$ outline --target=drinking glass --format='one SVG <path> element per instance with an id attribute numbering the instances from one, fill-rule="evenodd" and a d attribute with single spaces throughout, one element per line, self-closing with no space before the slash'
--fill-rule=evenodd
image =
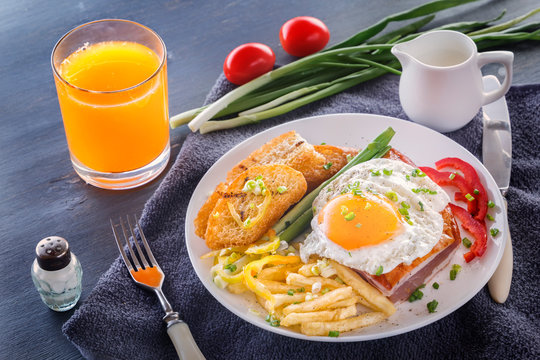
<path id="1" fill-rule="evenodd" d="M 70 31 L 59 40 L 52 52 L 51 62 L 67 141 L 73 166 L 78 175 L 88 183 L 101 188 L 112 189 L 129 189 L 145 184 L 159 175 L 167 165 L 170 156 L 166 62 L 166 48 L 162 40 L 152 29 L 131 21 L 115 19 L 104 19 L 81 25 Z"/>

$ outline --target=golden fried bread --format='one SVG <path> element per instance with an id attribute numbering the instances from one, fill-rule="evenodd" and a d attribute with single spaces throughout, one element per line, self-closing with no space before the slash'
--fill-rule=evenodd
<path id="1" fill-rule="evenodd" d="M 204 239 L 208 220 L 210 213 L 211 213 L 220 197 L 220 194 L 224 194 L 227 189 L 227 184 L 223 183 L 219 183 L 212 194 L 208 198 L 199 211 L 194 221 L 195 231 L 196 235 Z"/>
<path id="2" fill-rule="evenodd" d="M 230 183 L 235 180 L 238 175 L 254 165 L 275 164 L 281 164 L 289 166 L 303 174 L 308 185 L 308 189 L 312 189 L 318 186 L 321 182 L 318 173 L 318 169 L 321 169 L 326 162 L 324 156 L 315 151 L 314 147 L 294 131 L 290 131 L 279 136 L 271 140 L 258 149 L 253 152 L 245 159 L 236 165 L 232 170 L 228 172 L 226 182 Z"/>
<path id="3" fill-rule="evenodd" d="M 247 245 L 253 243 L 263 236 L 286 211 L 291 206 L 301 199 L 305 193 L 307 188 L 306 181 L 302 173 L 286 165 L 272 164 L 274 165 L 265 165 L 253 166 L 238 176 L 228 187 L 224 193 L 219 193 L 219 198 L 209 217 L 204 238 L 208 247 L 212 249 L 220 249 L 235 246 Z M 235 211 L 239 215 L 242 222 L 248 218 L 253 219 L 257 217 L 259 210 L 257 206 L 263 203 L 265 196 L 261 194 L 257 195 L 253 192 L 243 191 L 245 185 L 249 180 L 253 180 L 262 175 L 262 180 L 271 194 L 271 199 L 261 219 L 251 227 L 247 228 L 238 224 L 231 212 L 228 203 L 232 205 Z M 277 191 L 279 186 L 284 186 L 287 190 L 281 193 Z"/>
<path id="4" fill-rule="evenodd" d="M 316 151 L 324 156 L 326 160 L 324 167 L 318 169 L 318 176 L 320 183 L 325 181 L 334 175 L 343 167 L 348 163 L 349 159 L 357 155 L 358 150 L 351 148 L 341 147 L 329 145 L 315 145 L 314 147 Z"/>

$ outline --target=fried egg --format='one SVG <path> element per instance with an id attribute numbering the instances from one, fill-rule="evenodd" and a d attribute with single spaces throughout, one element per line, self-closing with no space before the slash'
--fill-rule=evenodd
<path id="1" fill-rule="evenodd" d="M 332 259 L 346 266 L 372 274 L 378 274 L 390 272 L 401 263 L 408 265 L 417 258 L 425 256 L 438 243 L 443 231 L 443 219 L 440 213 L 446 206 L 450 200 L 444 190 L 418 169 L 398 160 L 382 159 L 373 159 L 353 167 L 337 178 L 321 191 L 313 203 L 314 216 L 311 223 L 312 231 L 307 237 L 300 249 L 301 258 L 306 263 L 312 254 Z"/>

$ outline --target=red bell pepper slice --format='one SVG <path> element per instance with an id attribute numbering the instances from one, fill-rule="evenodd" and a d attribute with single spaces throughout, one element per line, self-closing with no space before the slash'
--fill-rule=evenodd
<path id="1" fill-rule="evenodd" d="M 458 188 L 462 194 L 472 193 L 469 183 L 459 174 L 454 174 L 453 180 L 450 178 L 451 172 L 441 172 L 429 167 L 420 167 L 420 169 L 436 183 L 440 186 L 453 186 Z M 472 214 L 476 212 L 477 208 L 477 203 L 476 199 L 472 201 L 468 201 L 465 197 L 467 203 L 468 211 Z M 458 200 L 455 198 L 456 202 Z"/>
<path id="2" fill-rule="evenodd" d="M 471 212 L 476 220 L 483 221 L 487 213 L 487 206 L 488 198 L 487 193 L 479 178 L 477 173 L 473 166 L 466 162 L 458 158 L 453 158 L 449 157 L 440 160 L 435 163 L 437 169 L 450 167 L 460 171 L 464 174 L 465 180 L 469 183 L 469 187 L 473 190 L 470 194 L 477 199 L 477 212 Z M 478 194 L 474 194 L 475 189 L 478 190 Z"/>
<path id="3" fill-rule="evenodd" d="M 467 202 L 468 200 L 462 192 L 455 192 L 454 195 L 454 200 L 456 201 Z"/>
<path id="4" fill-rule="evenodd" d="M 483 221 L 479 221 L 475 219 L 464 209 L 456 205 L 450 203 L 449 205 L 453 213 L 460 221 L 464 229 L 470 232 L 475 239 L 475 241 L 471 247 L 469 252 L 464 255 L 466 262 L 470 262 L 475 257 L 481 257 L 486 250 L 487 246 L 487 232 L 485 224 Z"/>

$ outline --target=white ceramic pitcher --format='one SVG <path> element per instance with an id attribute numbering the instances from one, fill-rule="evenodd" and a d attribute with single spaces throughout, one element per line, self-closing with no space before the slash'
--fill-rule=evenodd
<path id="1" fill-rule="evenodd" d="M 476 45 L 473 40 L 460 32 L 444 30 L 439 30 L 426 33 L 410 41 L 395 45 L 391 51 L 399 60 L 403 69 L 400 81 L 399 90 L 400 101 L 405 112 L 411 120 L 441 132 L 446 132 L 456 130 L 462 127 L 472 120 L 481 107 L 502 97 L 508 90 L 512 81 L 512 75 L 513 53 L 506 51 L 495 51 L 478 53 Z M 506 75 L 503 83 L 498 89 L 486 93 L 483 89 L 481 67 L 489 63 L 501 63 L 506 68 Z"/>

